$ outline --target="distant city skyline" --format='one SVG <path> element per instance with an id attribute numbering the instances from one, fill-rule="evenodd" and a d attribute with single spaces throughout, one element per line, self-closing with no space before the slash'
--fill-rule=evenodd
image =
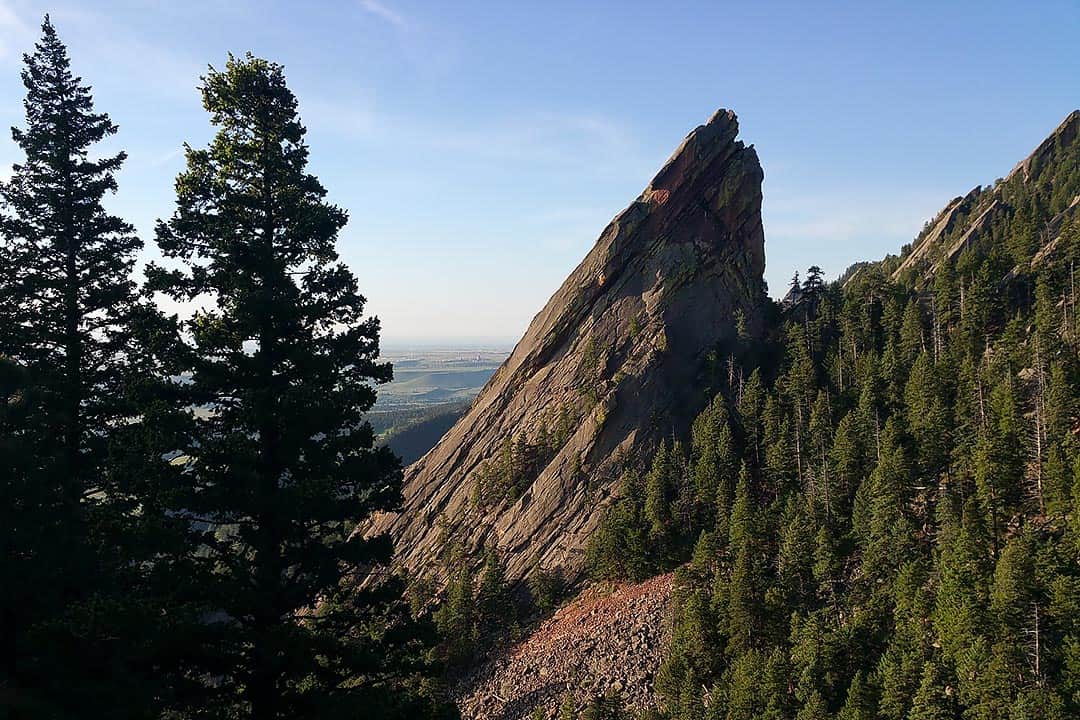
<path id="1" fill-rule="evenodd" d="M 31 49 L 46 11 L 71 52 L 74 70 L 93 86 L 98 110 L 108 112 L 121 130 L 102 152 L 123 148 L 130 154 L 109 207 L 135 224 L 153 259 L 153 222 L 173 212 L 173 179 L 183 166 L 182 143 L 203 146 L 213 133 L 195 88 L 208 63 L 221 68 L 228 54 L 252 53 L 283 64 L 309 134 L 311 169 L 352 219 L 340 238 L 340 249 L 382 325 L 385 346 L 504 347 L 513 343 L 613 217 L 637 195 L 686 133 L 720 107 L 734 108 L 740 118 L 742 140 L 757 147 L 765 173 L 766 278 L 772 295 L 780 296 L 793 272 L 817 263 L 832 279 L 852 263 L 898 252 L 949 199 L 1004 175 L 1079 104 L 1080 55 L 1075 43 L 1080 7 L 1074 0 L 1032 3 L 566 2 L 527 3 L 354 0 L 347 2 L 160 2 L 152 0 L 59 1 L 1 0 L 0 10 L 0 124 L 22 126 L 21 54 Z M 0 142 L 3 172 L 21 158 L 8 137 Z"/>

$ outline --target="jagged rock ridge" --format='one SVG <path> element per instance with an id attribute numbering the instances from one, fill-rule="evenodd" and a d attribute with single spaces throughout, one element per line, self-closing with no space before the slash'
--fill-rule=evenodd
<path id="1" fill-rule="evenodd" d="M 1068 220 L 1075 217 L 1080 206 L 1080 187 L 1055 182 L 1057 177 L 1069 175 L 1080 157 L 1080 110 L 1073 110 L 1038 147 L 1003 179 L 991 186 L 977 186 L 964 196 L 955 198 L 926 226 L 892 274 L 894 281 L 911 274 L 917 284 L 929 279 L 942 262 L 956 260 L 964 250 L 985 248 L 994 242 L 994 229 L 1003 227 L 1021 211 L 1030 211 L 1048 203 L 1054 211 L 1049 222 L 1039 229 L 1039 250 L 1032 263 L 1037 264 L 1052 255 L 1062 228 Z M 1047 192 L 1051 185 L 1056 185 L 1055 194 Z"/>
<path id="2" fill-rule="evenodd" d="M 722 110 L 691 132 L 640 196 L 607 226 L 589 253 L 536 316 L 518 345 L 457 423 L 427 455 L 406 469 L 403 513 L 378 517 L 363 530 L 368 534 L 390 532 L 396 543 L 398 562 L 411 572 L 424 572 L 450 537 L 469 553 L 493 542 L 502 552 L 510 580 L 519 579 L 536 566 L 560 570 L 573 580 L 582 571 L 585 546 L 616 486 L 622 463 L 675 432 L 684 432 L 705 401 L 700 380 L 710 354 L 735 338 L 737 314 L 741 313 L 751 334 L 756 331 L 763 294 L 764 240 L 760 213 L 762 172 L 755 150 L 736 140 L 738 125 L 734 112 Z"/>

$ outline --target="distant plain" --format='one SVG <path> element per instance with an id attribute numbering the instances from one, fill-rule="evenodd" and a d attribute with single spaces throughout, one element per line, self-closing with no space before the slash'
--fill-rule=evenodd
<path id="1" fill-rule="evenodd" d="M 382 354 L 383 359 L 393 363 L 394 381 L 378 387 L 378 401 L 367 415 L 381 442 L 388 444 L 402 459 L 403 466 L 413 462 L 429 450 L 464 412 L 509 353 L 509 347 L 472 348 L 474 347 L 389 347 Z"/>

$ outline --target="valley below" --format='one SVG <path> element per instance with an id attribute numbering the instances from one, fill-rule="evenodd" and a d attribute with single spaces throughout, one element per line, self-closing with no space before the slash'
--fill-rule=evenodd
<path id="1" fill-rule="evenodd" d="M 378 388 L 378 401 L 366 415 L 381 442 L 388 444 L 406 465 L 415 461 L 433 447 L 461 416 L 486 382 L 509 354 L 509 349 L 498 347 L 475 347 L 464 343 L 457 347 L 389 347 L 382 354 L 383 359 L 392 363 L 394 368 L 394 380 Z"/>

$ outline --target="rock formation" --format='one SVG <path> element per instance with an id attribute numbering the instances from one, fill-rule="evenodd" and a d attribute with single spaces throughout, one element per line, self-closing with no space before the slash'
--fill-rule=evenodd
<path id="1" fill-rule="evenodd" d="M 937 248 L 946 234 L 953 232 L 955 228 L 965 222 L 977 202 L 982 191 L 982 187 L 976 187 L 965 196 L 955 198 L 927 225 L 927 229 L 916 239 L 910 252 L 893 275 L 897 278 L 906 271 L 917 266 L 921 262 L 930 258 L 930 254 Z"/>
<path id="2" fill-rule="evenodd" d="M 684 432 L 705 402 L 702 378 L 710 359 L 736 338 L 737 317 L 743 316 L 748 333 L 756 333 L 763 298 L 764 242 L 760 212 L 762 172 L 755 150 L 736 140 L 739 125 L 733 112 L 722 110 L 691 132 L 640 196 L 607 226 L 589 253 L 536 316 L 515 349 L 458 422 L 428 454 L 405 470 L 404 512 L 380 517 L 361 530 L 367 534 L 390 532 L 396 544 L 399 563 L 412 572 L 424 572 L 450 538 L 469 552 L 493 543 L 502 551 L 510 580 L 520 579 L 536 567 L 561 570 L 572 581 L 582 570 L 586 542 L 615 490 L 623 463 L 668 437 Z"/>
<path id="3" fill-rule="evenodd" d="M 1033 262 L 1042 262 L 1052 255 L 1062 229 L 1070 219 L 1076 217 L 1080 203 L 1080 187 L 1068 187 L 1058 179 L 1066 174 L 1080 153 L 1080 110 L 1075 110 L 1026 158 L 1022 161 L 1003 179 L 991 186 L 975 188 L 964 197 L 955 198 L 929 223 L 892 274 L 895 281 L 912 272 L 917 285 L 927 281 L 944 261 L 956 260 L 964 250 L 971 248 L 984 249 L 993 242 L 994 226 L 1004 227 L 1024 208 L 1052 206 L 1055 213 L 1045 227 L 1037 228 L 1039 249 Z"/>

